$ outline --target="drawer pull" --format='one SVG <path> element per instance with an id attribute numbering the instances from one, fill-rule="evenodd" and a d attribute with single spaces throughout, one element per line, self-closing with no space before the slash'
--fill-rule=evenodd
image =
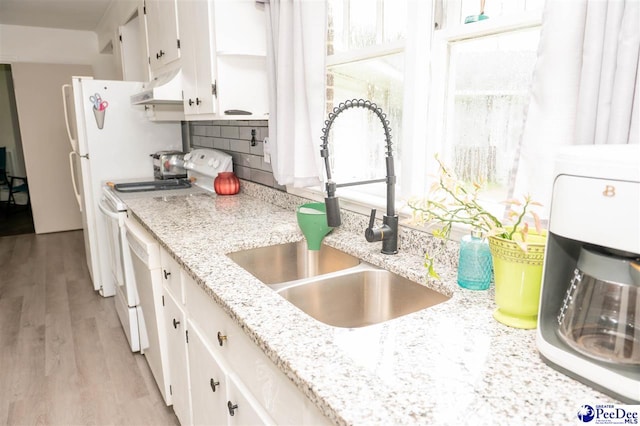
<path id="1" fill-rule="evenodd" d="M 227 340 L 227 336 L 226 335 L 222 335 L 221 332 L 218 332 L 217 334 L 217 338 L 220 346 L 223 346 L 223 343 Z"/>
<path id="2" fill-rule="evenodd" d="M 235 411 L 238 407 L 238 405 L 236 404 L 232 404 L 231 400 L 230 402 L 229 400 L 227 405 L 229 412 L 229 413 L 232 417 L 233 416 L 235 415 Z"/>
<path id="3" fill-rule="evenodd" d="M 212 389 L 213 392 L 216 392 L 216 387 L 220 385 L 220 382 L 216 381 L 212 378 L 210 380 L 210 385 Z"/>
<path id="4" fill-rule="evenodd" d="M 173 322 L 174 329 L 177 329 L 177 327 L 180 323 L 180 321 L 176 321 L 176 320 L 174 317 Z"/>

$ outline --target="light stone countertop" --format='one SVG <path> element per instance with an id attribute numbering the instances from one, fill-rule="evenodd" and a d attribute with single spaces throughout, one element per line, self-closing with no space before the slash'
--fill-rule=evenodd
<path id="1" fill-rule="evenodd" d="M 220 197 L 204 194 L 133 199 L 127 201 L 130 210 L 157 239 L 266 354 L 327 417 L 337 424 L 372 425 L 445 424 L 577 424 L 577 409 L 585 403 L 620 403 L 615 400 L 560 373 L 543 363 L 536 348 L 534 330 L 519 330 L 502 325 L 493 319 L 493 290 L 478 292 L 461 289 L 456 285 L 455 252 L 449 247 L 444 249 L 448 256 L 440 265 L 442 281 L 429 280 L 426 284 L 452 298 L 433 307 L 380 324 L 356 329 L 335 328 L 316 321 L 290 304 L 228 258 L 226 253 L 245 249 L 302 240 L 296 221 L 295 207 L 307 201 L 284 193 L 242 181 L 242 192 L 234 196 Z M 348 213 L 343 215 L 343 225 L 325 238 L 324 243 L 352 254 L 368 262 L 425 284 L 424 250 L 434 239 L 418 232 L 401 232 L 400 254 L 388 257 L 379 253 L 381 243 L 366 243 L 362 231 L 369 218 Z"/>

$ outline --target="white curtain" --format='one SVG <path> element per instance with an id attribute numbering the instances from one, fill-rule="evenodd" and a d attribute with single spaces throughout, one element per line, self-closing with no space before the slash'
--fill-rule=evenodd
<path id="1" fill-rule="evenodd" d="M 270 0 L 265 2 L 268 26 L 268 73 L 270 87 L 269 146 L 274 177 L 280 185 L 291 185 L 295 187 L 319 186 L 322 181 L 322 164 L 320 158 L 321 133 L 324 121 L 325 101 L 326 6 L 326 0 Z"/>
<path id="2" fill-rule="evenodd" d="M 582 144 L 616 144 L 639 143 L 640 87 L 639 78 L 640 26 L 640 0 L 546 0 L 538 58 L 532 84 L 532 93 L 522 140 L 513 191 L 515 196 L 530 192 L 535 199 L 549 206 L 551 198 L 554 154 L 557 147 Z"/>

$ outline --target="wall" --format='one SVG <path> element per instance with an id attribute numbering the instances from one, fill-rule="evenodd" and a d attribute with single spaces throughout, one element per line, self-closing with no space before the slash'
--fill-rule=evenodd
<path id="1" fill-rule="evenodd" d="M 6 25 L 0 25 L 0 63 L 26 62 L 68 64 L 84 64 L 92 66 L 94 75 L 97 79 L 116 79 L 119 74 L 112 54 L 99 54 L 97 33 L 87 31 L 66 30 L 47 28 Z"/>
<path id="2" fill-rule="evenodd" d="M 263 139 L 268 136 L 268 124 L 267 120 L 245 121 L 237 121 L 202 121 L 190 122 L 188 130 L 189 145 L 193 148 L 214 148 L 229 153 L 233 158 L 234 171 L 239 178 L 282 190 L 286 188 L 277 184 L 273 176 L 271 164 L 265 162 L 263 154 Z M 251 129 L 256 129 L 256 146 L 251 146 Z"/>

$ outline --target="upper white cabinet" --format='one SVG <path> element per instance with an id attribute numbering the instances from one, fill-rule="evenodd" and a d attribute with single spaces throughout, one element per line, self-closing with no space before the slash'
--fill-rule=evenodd
<path id="1" fill-rule="evenodd" d="M 179 0 L 178 4 L 179 20 L 181 31 L 182 68 L 184 109 L 185 115 L 214 114 L 217 109 L 215 67 L 213 51 L 213 38 L 211 34 L 213 19 L 213 8 L 208 0 Z"/>
<path id="2" fill-rule="evenodd" d="M 145 35 L 145 27 L 142 2 L 139 8 L 125 24 L 118 27 L 118 36 L 119 44 L 115 44 L 119 49 L 123 81 L 149 81 L 149 65 L 147 59 L 147 41 Z"/>
<path id="3" fill-rule="evenodd" d="M 169 65 L 173 65 L 180 57 L 180 43 L 178 35 L 177 10 L 176 0 L 145 0 L 145 9 L 149 62 L 150 69 L 154 76 L 161 74 Z"/>
<path id="4" fill-rule="evenodd" d="M 218 119 L 265 119 L 268 113 L 268 92 L 266 68 L 266 26 L 264 6 L 251 0 L 178 0 L 178 13 L 179 21 L 185 116 L 187 120 Z"/>

